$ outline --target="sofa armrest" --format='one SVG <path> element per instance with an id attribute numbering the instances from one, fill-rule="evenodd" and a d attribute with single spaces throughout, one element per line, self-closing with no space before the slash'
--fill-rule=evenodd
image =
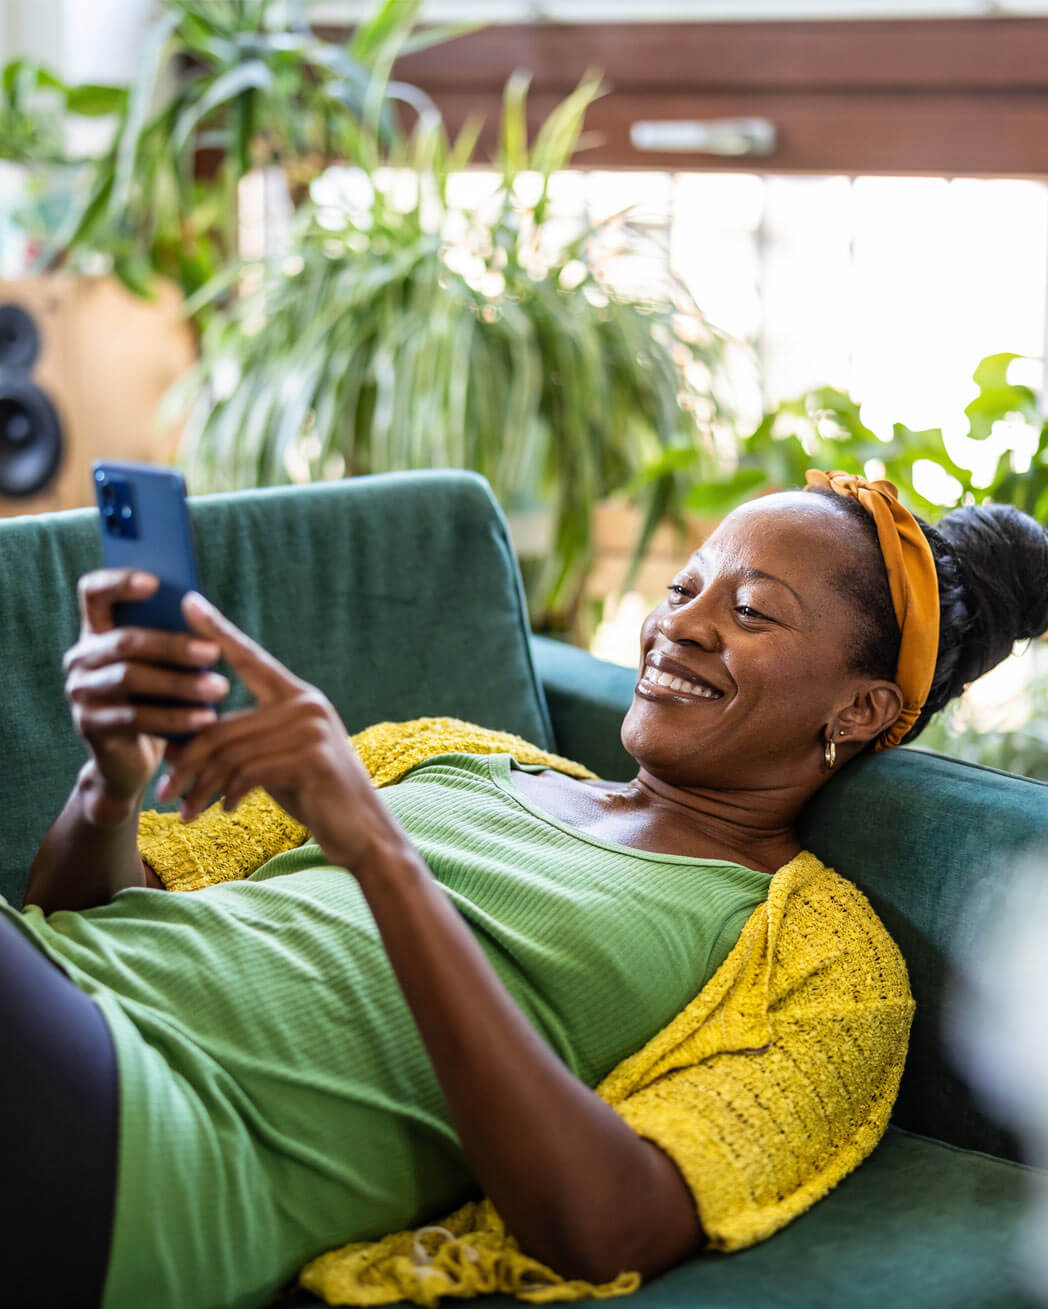
<path id="1" fill-rule="evenodd" d="M 636 776 L 637 764 L 620 744 L 619 733 L 622 720 L 632 700 L 637 675 L 635 670 L 598 659 L 580 648 L 542 636 L 531 636 L 534 663 L 548 703 L 558 751 L 567 757 L 584 763 L 601 777 L 610 780 L 629 780 Z"/>

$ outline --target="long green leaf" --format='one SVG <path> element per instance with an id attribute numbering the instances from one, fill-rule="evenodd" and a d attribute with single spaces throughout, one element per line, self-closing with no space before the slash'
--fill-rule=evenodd
<path id="1" fill-rule="evenodd" d="M 372 18 L 359 26 L 354 34 L 350 47 L 352 55 L 363 63 L 372 63 L 380 54 L 388 52 L 391 46 L 400 49 L 407 34 L 416 22 L 422 7 L 422 0 L 382 0 Z"/>
<path id="2" fill-rule="evenodd" d="M 65 93 L 68 89 L 66 84 L 45 66 L 34 60 L 26 58 L 17 58 L 5 64 L 0 75 L 0 86 L 5 96 L 10 97 L 15 93 L 15 88 L 20 84 L 27 89 L 45 88 Z"/>
<path id="3" fill-rule="evenodd" d="M 499 165 L 503 173 L 505 185 L 509 186 L 518 173 L 527 168 L 528 162 L 526 111 L 527 92 L 530 82 L 530 74 L 515 72 L 508 81 L 504 93 L 503 100 L 499 155 Z"/>
<path id="4" fill-rule="evenodd" d="M 252 60 L 228 70 L 213 81 L 203 96 L 187 105 L 176 123 L 172 139 L 172 147 L 177 153 L 183 150 L 197 124 L 216 109 L 238 99 L 247 92 L 268 90 L 272 83 L 272 71 L 260 60 Z"/>
<path id="5" fill-rule="evenodd" d="M 67 108 L 71 113 L 82 116 L 106 116 L 123 112 L 128 102 L 128 89 L 123 87 L 95 84 L 82 84 L 69 88 L 67 99 Z"/>
<path id="6" fill-rule="evenodd" d="M 168 43 L 178 24 L 180 16 L 176 9 L 162 15 L 153 26 L 144 44 L 138 74 L 132 87 L 117 143 L 114 180 L 109 202 L 109 212 L 114 218 L 127 210 L 140 140 L 146 121 L 158 76 L 164 61 Z"/>
<path id="7" fill-rule="evenodd" d="M 399 53 L 401 57 L 418 52 L 472 33 L 481 29 L 485 24 L 464 22 L 428 26 L 412 33 L 404 38 L 399 47 Z"/>

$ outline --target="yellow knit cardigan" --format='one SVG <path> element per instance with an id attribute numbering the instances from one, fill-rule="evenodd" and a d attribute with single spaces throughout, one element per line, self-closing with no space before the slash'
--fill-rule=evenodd
<path id="1" fill-rule="evenodd" d="M 869 1155 L 885 1131 L 902 1073 L 914 1004 L 903 959 L 863 893 L 805 851 L 770 878 L 768 898 L 749 918 L 736 945 L 707 985 L 669 1024 L 612 1071 L 595 1090 L 637 1133 L 661 1147 L 677 1164 L 692 1194 L 711 1249 L 732 1252 L 765 1239 L 812 1206 Z M 405 1300 L 433 1306 L 441 1296 L 469 1297 L 498 1292 L 536 1303 L 627 1295 L 640 1287 L 640 1274 L 628 1270 L 602 1286 L 565 1278 L 523 1253 L 488 1199 L 466 1204 L 438 1223 L 329 1251 L 304 1266 L 299 1281 L 331 1305 L 380 1305 Z M 143 813 L 140 824 L 139 849 L 169 890 L 188 891 L 247 876 L 273 855 L 302 843 L 309 834 L 262 791 L 252 792 L 231 815 L 216 804 L 187 825 L 174 814 Z M 426 718 L 400 724 L 383 722 L 350 738 L 376 786 L 390 785 L 416 764 L 443 752 L 509 753 L 521 763 L 541 763 L 580 778 L 595 776 L 583 766 L 543 751 L 517 737 L 446 718 Z"/>

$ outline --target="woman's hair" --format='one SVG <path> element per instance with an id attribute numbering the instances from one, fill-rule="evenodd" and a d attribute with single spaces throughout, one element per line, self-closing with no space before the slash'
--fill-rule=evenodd
<path id="1" fill-rule="evenodd" d="M 1017 640 L 1035 637 L 1048 630 L 1048 534 L 1032 517 L 1009 505 L 989 504 L 954 509 L 934 526 L 916 519 L 931 547 L 938 578 L 940 606 L 939 648 L 932 685 L 922 712 L 903 741 L 913 741 L 936 713 L 970 684 L 1004 659 Z M 874 521 L 856 498 L 824 488 L 811 492 L 828 498 L 865 533 L 870 546 L 860 566 L 847 569 L 841 576 L 841 588 L 851 599 L 860 618 L 850 661 L 855 671 L 876 678 L 894 679 L 899 651 L 900 635 Z"/>

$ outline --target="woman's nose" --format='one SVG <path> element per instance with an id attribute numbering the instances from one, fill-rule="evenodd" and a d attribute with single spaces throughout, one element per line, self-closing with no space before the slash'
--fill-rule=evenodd
<path id="1" fill-rule="evenodd" d="M 666 640 L 679 644 L 696 644 L 707 650 L 716 649 L 720 642 L 719 634 L 708 604 L 704 604 L 701 597 L 697 596 L 685 604 L 680 605 L 663 613 L 656 624 L 657 630 Z"/>

